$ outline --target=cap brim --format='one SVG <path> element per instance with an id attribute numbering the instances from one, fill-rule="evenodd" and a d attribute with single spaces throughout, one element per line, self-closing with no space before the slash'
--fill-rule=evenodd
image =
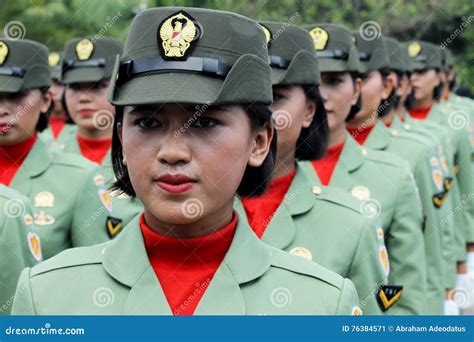
<path id="1" fill-rule="evenodd" d="M 105 77 L 105 68 L 89 67 L 85 67 L 83 68 L 76 68 L 69 70 L 64 73 L 62 77 L 61 82 L 65 84 L 75 83 L 88 82 L 94 82 L 99 81 Z"/>
<path id="2" fill-rule="evenodd" d="M 347 62 L 344 60 L 340 60 L 329 58 L 319 58 L 319 66 L 320 72 L 343 72 L 348 71 L 347 68 Z"/>
<path id="3" fill-rule="evenodd" d="M 114 95 L 112 103 L 119 106 L 144 104 L 165 103 L 182 103 L 205 104 L 211 104 L 215 102 L 223 85 L 223 80 L 199 74 L 181 73 L 167 73 L 163 74 L 148 75 L 132 79 L 121 85 L 114 90 Z"/>
<path id="4" fill-rule="evenodd" d="M 418 62 L 412 62 L 411 65 L 411 69 L 414 70 L 422 70 L 427 68 L 428 67 L 424 64 L 426 63 Z"/>
<path id="5" fill-rule="evenodd" d="M 273 68 L 272 66 L 271 71 L 271 79 L 272 85 L 278 85 L 285 76 L 288 70 L 286 69 Z"/>
<path id="6" fill-rule="evenodd" d="M 19 77 L 0 75 L 0 92 L 14 93 L 20 91 L 23 87 L 23 83 L 24 85 L 23 79 Z"/>

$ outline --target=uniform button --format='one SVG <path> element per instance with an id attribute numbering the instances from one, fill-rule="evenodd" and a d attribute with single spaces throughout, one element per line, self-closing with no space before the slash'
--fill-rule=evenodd
<path id="1" fill-rule="evenodd" d="M 299 256 L 305 258 L 309 260 L 313 260 L 312 253 L 307 249 L 303 247 L 294 247 L 290 252 L 290 254 L 297 256 Z"/>
<path id="2" fill-rule="evenodd" d="M 322 189 L 321 188 L 317 186 L 313 186 L 312 189 L 313 194 L 318 195 L 320 195 L 322 193 Z"/>
<path id="3" fill-rule="evenodd" d="M 398 136 L 399 135 L 398 131 L 394 130 L 391 130 L 390 132 L 392 136 Z"/>
<path id="4" fill-rule="evenodd" d="M 370 190 L 364 186 L 360 185 L 356 186 L 351 190 L 351 192 L 352 196 L 362 201 L 366 200 L 370 198 Z"/>
<path id="5" fill-rule="evenodd" d="M 408 124 L 404 124 L 404 128 L 407 130 L 410 130 L 411 128 L 412 127 Z"/>
<path id="6" fill-rule="evenodd" d="M 367 149 L 363 148 L 361 150 L 361 154 L 363 155 L 367 155 L 368 152 Z"/>

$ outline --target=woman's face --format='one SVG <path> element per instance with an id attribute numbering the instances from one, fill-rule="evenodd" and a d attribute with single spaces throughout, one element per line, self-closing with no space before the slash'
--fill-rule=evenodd
<path id="1" fill-rule="evenodd" d="M 5 146 L 9 146 L 17 144 L 33 136 L 36 131 L 36 126 L 40 116 L 41 112 L 46 113 L 51 103 L 51 95 L 47 92 L 44 96 L 38 88 L 31 90 L 27 90 L 17 93 L 0 93 L 0 145 Z"/>
<path id="2" fill-rule="evenodd" d="M 64 111 L 62 107 L 61 100 L 65 87 L 64 85 L 56 81 L 53 81 L 49 90 L 51 94 L 54 107 L 53 108 L 53 113 L 61 113 Z"/>
<path id="3" fill-rule="evenodd" d="M 316 110 L 316 102 L 307 100 L 303 87 L 299 86 L 273 86 L 273 96 L 274 100 L 271 107 L 278 136 L 277 158 L 279 159 L 294 156 L 297 141 L 302 129 L 310 126 Z"/>
<path id="4" fill-rule="evenodd" d="M 345 121 L 350 111 L 352 105 L 355 105 L 360 94 L 361 80 L 357 78 L 355 84 L 350 74 L 346 72 L 342 73 L 321 73 L 321 79 L 320 92 L 323 99 L 328 118 L 328 124 L 330 133 L 338 129 L 345 129 Z"/>
<path id="5" fill-rule="evenodd" d="M 371 71 L 366 74 L 366 76 L 363 80 L 361 90 L 362 103 L 361 110 L 357 113 L 356 117 L 358 121 L 362 120 L 367 122 L 372 121 L 376 119 L 378 114 L 378 109 L 383 100 L 387 99 L 390 93 L 387 93 L 385 90 L 384 84 L 381 73 L 378 71 Z"/>
<path id="6" fill-rule="evenodd" d="M 441 81 L 437 71 L 434 69 L 426 69 L 422 70 L 417 70 L 412 73 L 411 78 L 411 83 L 415 98 L 416 101 L 425 101 L 432 100 L 435 87 L 439 85 Z"/>
<path id="7" fill-rule="evenodd" d="M 252 132 L 248 113 L 240 106 L 234 105 L 213 107 L 172 104 L 149 106 L 125 107 L 123 122 L 118 128 L 123 148 L 124 162 L 127 167 L 133 188 L 145 207 L 145 218 L 150 225 L 163 228 L 172 225 L 193 225 L 203 228 L 213 226 L 231 212 L 233 205 L 233 199 L 247 166 L 257 167 L 261 165 L 268 153 L 273 133 L 273 129 L 270 124 L 256 132 Z"/>
<path id="8" fill-rule="evenodd" d="M 65 97 L 67 108 L 73 121 L 81 128 L 89 130 L 98 130 L 111 129 L 115 111 L 114 107 L 108 102 L 107 97 L 109 80 L 105 79 L 98 82 L 89 82 L 68 84 L 65 91 Z"/>

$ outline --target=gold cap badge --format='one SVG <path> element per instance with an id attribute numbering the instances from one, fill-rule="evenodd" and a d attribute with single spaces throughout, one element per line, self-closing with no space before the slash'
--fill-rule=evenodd
<path id="1" fill-rule="evenodd" d="M 34 206 L 37 207 L 54 207 L 54 195 L 50 192 L 47 191 L 43 191 L 36 194 L 34 200 Z"/>
<path id="2" fill-rule="evenodd" d="M 408 53 L 410 57 L 415 57 L 419 55 L 421 51 L 421 45 L 417 42 L 413 42 L 409 45 L 408 49 Z"/>
<path id="3" fill-rule="evenodd" d="M 198 33 L 198 29 L 194 22 L 195 22 L 191 16 L 182 11 L 164 20 L 158 29 L 158 41 L 161 53 L 164 59 L 182 60 L 186 59 L 187 55 L 191 52 L 193 43 L 201 36 Z"/>
<path id="4" fill-rule="evenodd" d="M 4 65 L 3 64 L 5 61 L 9 51 L 8 45 L 5 42 L 1 41 L 0 42 L 0 65 Z"/>
<path id="5" fill-rule="evenodd" d="M 49 55 L 48 60 L 49 66 L 53 67 L 58 65 L 60 60 L 60 55 L 56 52 L 51 52 Z"/>
<path id="6" fill-rule="evenodd" d="M 319 51 L 319 50 L 323 50 L 325 49 L 329 39 L 329 36 L 327 31 L 320 27 L 314 27 L 309 33 L 312 37 L 315 49 Z"/>
<path id="7" fill-rule="evenodd" d="M 88 39 L 83 39 L 77 43 L 76 48 L 76 53 L 79 60 L 88 60 L 91 56 L 94 49 L 94 46 L 92 42 Z"/>
<path id="8" fill-rule="evenodd" d="M 262 28 L 265 35 L 265 40 L 267 45 L 269 45 L 272 36 L 271 33 L 268 28 L 263 25 L 260 25 Z"/>

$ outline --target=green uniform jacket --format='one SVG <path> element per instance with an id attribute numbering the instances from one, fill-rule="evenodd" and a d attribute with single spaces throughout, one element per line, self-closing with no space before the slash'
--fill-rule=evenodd
<path id="1" fill-rule="evenodd" d="M 107 241 L 110 237 L 107 226 L 109 219 L 116 217 L 113 210 L 113 202 L 104 186 L 104 178 L 100 173 L 96 165 L 83 158 L 70 154 L 49 151 L 47 147 L 42 140 L 38 139 L 12 181 L 10 186 L 28 197 L 33 205 L 34 222 L 42 242 L 44 259 L 50 258 L 66 248 L 91 245 Z"/>
<path id="2" fill-rule="evenodd" d="M 448 195 L 441 163 L 438 158 L 438 152 L 433 144 L 417 135 L 408 133 L 404 130 L 393 128 L 387 129 L 382 121 L 378 121 L 365 142 L 364 146 L 371 149 L 385 151 L 395 154 L 408 162 L 415 179 L 422 203 L 424 219 L 425 220 L 424 231 L 425 251 L 426 255 L 428 284 L 432 284 L 432 279 L 438 281 L 439 269 L 432 266 L 439 265 L 440 260 L 443 264 L 443 278 L 445 282 L 445 288 L 454 288 L 456 280 L 456 263 L 454 251 L 454 227 L 451 220 L 446 222 L 450 225 L 442 226 L 442 219 L 448 216 L 452 209 L 452 203 L 447 200 Z M 433 260 L 439 260 L 432 264 Z"/>
<path id="3" fill-rule="evenodd" d="M 463 115 L 462 112 L 456 109 L 449 109 L 441 104 L 433 105 L 427 119 L 438 123 L 444 126 L 450 134 L 454 149 L 454 157 L 456 168 L 456 177 L 459 183 L 462 198 L 469 204 L 462 208 L 467 212 L 470 224 L 465 227 L 465 238 L 468 243 L 474 243 L 474 206 L 473 195 L 474 191 L 473 168 L 471 160 L 472 149 L 469 140 L 469 135 L 467 122 L 458 123 L 459 118 L 458 115 Z"/>
<path id="4" fill-rule="evenodd" d="M 361 210 L 373 212 L 374 208 L 381 218 L 390 262 L 389 284 L 395 286 L 403 286 L 403 294 L 396 306 L 391 309 L 391 314 L 420 314 L 425 312 L 426 282 L 426 267 L 424 243 L 422 231 L 422 215 L 421 204 L 412 175 L 406 162 L 387 152 L 373 151 L 360 147 L 347 133 L 345 144 L 333 173 L 330 184 L 349 191 L 365 203 Z M 302 167 L 308 177 L 319 178 L 310 162 L 301 162 Z M 445 294 L 441 276 L 438 294 Z M 439 302 L 439 312 L 442 312 L 442 296 Z"/>
<path id="5" fill-rule="evenodd" d="M 445 127 L 433 121 L 426 121 L 414 120 L 405 112 L 403 126 L 399 120 L 394 120 L 393 124 L 394 129 L 398 125 L 403 127 L 406 131 L 413 131 L 420 134 L 429 139 L 434 141 L 439 144 L 438 149 L 438 156 L 440 161 L 446 158 L 447 170 L 442 166 L 442 170 L 447 178 L 452 179 L 452 187 L 449 191 L 448 199 L 452 204 L 452 208 L 458 208 L 442 218 L 441 223 L 443 227 L 448 227 L 451 223 L 454 227 L 455 239 L 455 251 L 452 253 L 457 261 L 466 261 L 466 244 L 465 227 L 469 225 L 470 218 L 467 210 L 459 210 L 470 204 L 466 200 L 461 197 L 461 192 L 457 178 L 455 177 L 454 162 L 454 150 L 452 146 L 451 139 Z"/>
<path id="6" fill-rule="evenodd" d="M 312 186 L 302 171 L 298 169 L 295 177 L 282 203 L 271 220 L 262 237 L 262 242 L 297 255 L 306 257 L 352 281 L 356 287 L 363 312 L 368 315 L 381 314 L 381 310 L 376 300 L 379 288 L 387 282 L 380 254 L 386 252 L 381 225 L 378 219 L 365 216 L 360 213 L 360 202 L 342 190 L 331 187 Z M 246 214 L 240 200 L 236 200 L 235 206 L 240 218 L 245 218 Z"/>
<path id="7" fill-rule="evenodd" d="M 114 200 L 114 206 L 124 226 L 128 224 L 137 214 L 143 210 L 143 205 L 137 198 L 133 199 L 116 191 L 111 191 L 110 194 Z M 51 150 L 58 150 L 82 156 L 77 138 L 77 126 L 72 126 L 76 129 L 71 129 L 63 135 L 60 135 L 57 141 L 47 140 Z M 113 170 L 111 156 L 111 152 L 109 151 L 100 166 L 100 172 L 104 175 L 106 188 L 109 188 L 115 180 L 115 176 Z"/>
<path id="8" fill-rule="evenodd" d="M 0 292 L 0 315 L 9 315 L 13 301 L 17 282 L 21 272 L 26 267 L 31 267 L 42 259 L 41 252 L 41 245 L 40 240 L 37 234 L 31 231 L 33 220 L 31 206 L 28 199 L 12 189 L 0 184 Z"/>
<path id="9" fill-rule="evenodd" d="M 74 124 L 65 124 L 58 137 L 55 140 L 51 130 L 49 127 L 42 132 L 38 135 L 53 149 L 57 149 L 64 150 L 65 143 L 71 139 L 70 137 L 77 134 L 78 127 Z"/>
<path id="10" fill-rule="evenodd" d="M 31 269 L 25 269 L 20 278 L 12 313 L 18 315 L 172 315 L 171 310 L 147 255 L 137 215 L 117 238 L 107 243 L 91 247 L 71 249 Z M 233 241 L 223 261 L 220 265 L 195 311 L 195 315 L 257 315 L 261 314 L 276 315 L 348 315 L 357 310 L 358 302 L 357 293 L 352 282 L 313 262 L 286 253 L 263 243 L 255 236 L 245 220 L 239 219 Z"/>

